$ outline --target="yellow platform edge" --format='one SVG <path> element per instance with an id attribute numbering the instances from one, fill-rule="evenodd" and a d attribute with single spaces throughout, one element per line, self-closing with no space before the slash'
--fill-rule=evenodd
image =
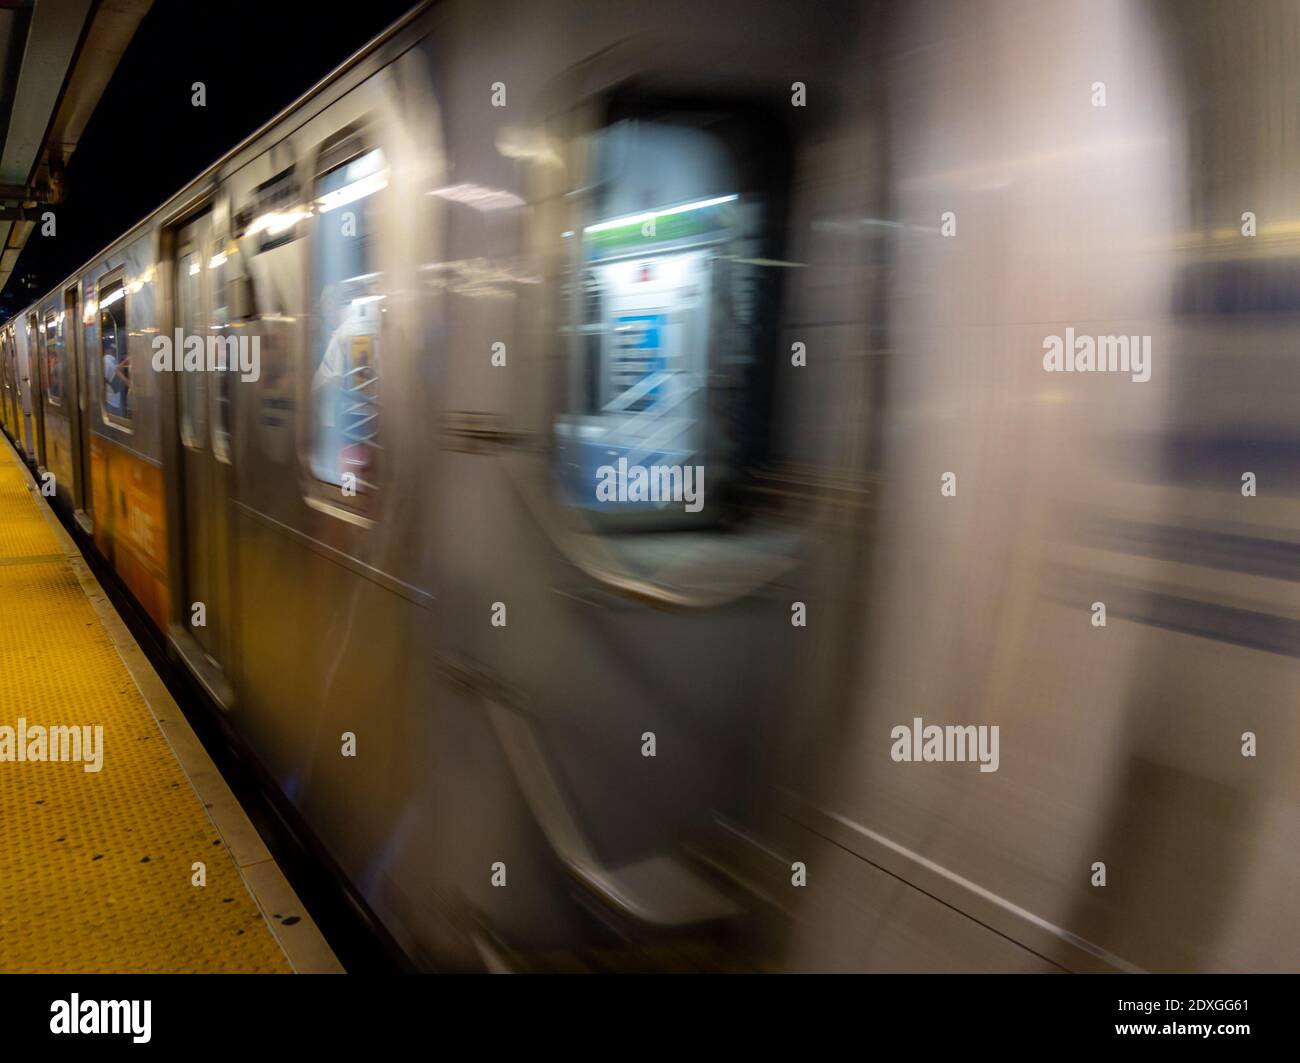
<path id="1" fill-rule="evenodd" d="M 140 868 L 125 868 L 135 877 L 106 880 L 110 896 L 96 897 L 94 875 L 82 881 L 42 883 L 39 865 L 55 839 L 34 840 L 43 808 L 34 813 L 31 804 L 46 806 L 46 800 L 29 801 L 6 788 L 0 804 L 14 814 L 16 800 L 21 807 L 17 830 L 29 845 L 0 844 L 0 882 L 7 862 L 9 882 L 21 881 L 17 904 L 11 895 L 7 910 L 0 909 L 0 971 L 46 970 L 73 973 L 122 970 L 341 973 L 342 967 L 151 665 L 108 599 L 76 545 L 43 499 L 28 469 L 6 438 L 0 456 L 0 481 L 8 481 L 10 489 L 0 493 L 8 513 L 0 512 L 0 525 L 9 520 L 18 556 L 0 560 L 0 580 L 5 572 L 26 584 L 73 576 L 153 724 L 164 739 L 171 763 L 187 783 L 197 809 L 184 809 L 184 818 L 211 830 L 211 848 L 190 854 L 207 864 L 208 886 L 190 885 L 188 864 L 171 866 L 165 888 L 180 905 L 137 894 L 133 885 L 123 889 L 123 881 L 139 884 Z M 256 910 L 256 918 L 227 937 L 242 906 L 235 895 L 216 898 L 225 905 L 213 925 L 213 939 L 177 952 L 177 940 L 203 932 L 189 890 L 230 894 L 235 878 Z M 54 909 L 62 923 L 56 928 L 41 928 L 52 898 L 42 894 L 38 905 L 27 892 L 51 884 L 76 911 Z M 102 942 L 117 933 L 111 914 L 115 907 L 127 915 L 120 961 L 106 960 Z M 36 793 L 36 773 L 80 771 L 75 764 L 31 765 L 22 782 Z M 21 601 L 0 603 L 7 624 L 24 623 L 30 614 Z M 84 967 L 75 955 L 78 932 L 101 949 L 88 948 Z M 37 875 L 12 863 L 32 857 L 32 846 L 39 847 Z M 42 956 L 33 939 L 61 946 L 58 955 Z M 94 808 L 91 818 L 114 821 L 113 810 Z M 24 503 L 43 519 L 34 522 L 19 507 Z M 18 476 L 25 488 L 21 497 L 12 492 Z M 133 692 L 119 689 L 111 694 L 118 702 Z M 178 892 L 175 876 L 185 874 L 185 890 Z M 10 832 L 0 821 L 0 838 Z M 148 837 L 131 840 L 147 847 Z M 5 762 L 0 771 L 18 766 Z"/>

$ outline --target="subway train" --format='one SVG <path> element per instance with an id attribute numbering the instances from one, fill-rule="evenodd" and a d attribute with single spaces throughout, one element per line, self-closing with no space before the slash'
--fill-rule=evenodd
<path id="1" fill-rule="evenodd" d="M 1278 1 L 1231 8 L 1160 0 L 653 4 L 444 0 L 414 10 L 0 330 L 3 426 L 66 521 L 114 573 L 412 965 L 426 970 L 1103 971 L 1288 970 L 1300 961 L 1300 775 L 1295 773 L 1300 666 L 1300 361 L 1291 353 L 1300 306 L 1300 146 L 1291 91 L 1300 73 L 1300 10 Z"/>

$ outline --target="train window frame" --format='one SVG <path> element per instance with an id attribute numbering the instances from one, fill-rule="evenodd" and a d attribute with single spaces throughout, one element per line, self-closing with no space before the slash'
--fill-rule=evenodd
<path id="1" fill-rule="evenodd" d="M 176 325 L 183 329 L 186 337 L 194 333 L 190 325 L 199 321 L 199 335 L 206 337 L 207 332 L 204 309 L 204 251 L 188 243 L 182 247 L 177 247 L 175 254 Z M 183 447 L 199 454 L 206 448 L 207 418 L 207 391 L 206 370 L 195 372 L 182 372 L 177 374 L 179 384 L 177 388 L 179 433 Z M 183 321 L 182 298 L 182 285 L 187 285 L 189 276 L 196 276 L 200 279 L 194 289 L 198 308 L 191 308 L 191 322 Z M 191 257 L 197 269 L 185 276 L 181 276 L 182 262 Z M 175 351 L 178 362 L 183 356 L 183 351 Z"/>
<path id="2" fill-rule="evenodd" d="M 29 348 L 29 361 L 35 358 L 38 380 L 43 378 L 42 367 L 46 361 L 48 347 L 46 339 L 46 311 L 42 308 L 38 308 L 33 314 L 37 324 L 35 341 Z"/>
<path id="3" fill-rule="evenodd" d="M 21 410 L 21 392 L 18 381 L 18 348 L 16 343 L 11 346 L 6 365 L 6 390 L 8 394 L 6 413 L 15 441 L 21 438 L 22 415 Z M 29 347 L 32 342 L 30 318 L 25 326 L 27 332 Z"/>
<path id="4" fill-rule="evenodd" d="M 304 200 L 297 165 L 291 163 L 254 186 L 245 205 L 234 213 L 232 225 L 237 239 L 247 241 L 252 245 L 250 258 L 289 245 L 301 237 L 301 224 L 311 213 Z"/>
<path id="5" fill-rule="evenodd" d="M 0 350 L 0 404 L 0 421 L 4 426 L 9 427 L 11 418 L 9 376 L 10 345 Z"/>
<path id="6" fill-rule="evenodd" d="M 380 453 L 378 473 L 369 490 L 357 489 L 354 495 L 343 494 L 342 484 L 318 477 L 314 459 L 318 413 L 311 389 L 319 367 L 314 352 L 321 338 L 319 254 L 321 249 L 320 230 L 330 212 L 320 210 L 321 180 L 376 151 L 381 152 L 385 183 L 364 198 L 376 197 L 376 202 L 389 204 L 393 159 L 377 118 L 369 116 L 350 122 L 319 141 L 308 159 L 303 199 L 312 211 L 305 234 L 307 260 L 303 272 L 306 325 L 302 337 L 303 354 L 298 375 L 300 406 L 304 413 L 298 420 L 296 446 L 304 501 L 309 507 L 343 521 L 368 529 L 374 526 L 379 504 L 392 471 L 382 457 L 382 444 L 374 445 Z M 381 311 L 374 362 L 379 425 L 382 432 L 383 361 L 390 334 Z M 372 272 L 382 278 L 382 269 Z"/>
<path id="7" fill-rule="evenodd" d="M 730 500 L 744 489 L 744 472 L 732 466 L 734 457 L 761 461 L 771 449 L 771 429 L 756 434 L 752 422 L 771 421 L 771 397 L 779 359 L 773 354 L 779 331 L 779 309 L 784 287 L 780 273 L 750 267 L 755 292 L 764 284 L 771 288 L 764 310 L 752 312 L 743 352 L 717 337 L 735 335 L 740 321 L 736 287 L 743 280 L 735 251 L 741 243 L 759 243 L 758 261 L 783 259 L 791 177 L 789 153 L 764 145 L 773 109 L 751 100 L 643 93 L 625 85 L 601 98 L 599 106 L 589 110 L 575 138 L 584 141 L 577 163 L 577 189 L 569 193 L 562 264 L 565 279 L 557 318 L 565 380 L 559 386 L 571 388 L 576 366 L 574 344 L 593 324 L 586 313 L 588 277 L 616 262 L 635 261 L 657 278 L 662 263 L 702 249 L 708 259 L 707 332 L 693 373 L 700 378 L 698 443 L 690 458 L 722 471 L 724 480 L 711 479 L 711 491 L 725 496 L 712 521 L 692 522 L 700 530 L 715 522 L 734 527 L 748 506 Z M 635 140 L 642 124 L 657 130 L 703 131 L 735 170 L 736 187 L 664 205 L 648 213 L 683 228 L 689 211 L 694 216 L 723 215 L 696 235 L 651 235 L 651 248 L 643 249 L 645 226 L 631 247 L 596 250 L 613 221 L 595 216 L 595 203 L 615 178 L 596 171 L 596 137 L 609 134 Z M 714 409 L 729 369 L 737 380 L 747 371 L 759 380 L 758 399 L 732 397 L 726 414 L 744 416 L 745 426 L 730 439 Z M 664 530 L 661 521 L 644 521 L 634 513 L 593 511 L 589 513 L 599 531 Z M 614 298 L 608 287 L 596 287 L 594 298 L 598 301 L 603 353 L 612 341 L 607 334 Z M 550 446 L 559 447 L 558 423 L 577 412 L 559 404 L 551 410 Z M 680 311 L 673 311 L 660 326 L 671 327 Z M 759 238 L 746 227 L 760 218 Z M 617 133 L 624 124 L 631 132 Z M 754 442 L 760 433 L 767 442 Z"/>
<path id="8" fill-rule="evenodd" d="M 23 419 L 20 358 L 17 346 L 11 351 L 9 368 L 12 411 L 14 422 L 13 428 L 16 437 L 21 441 L 23 429 Z M 36 342 L 34 337 L 29 339 L 28 350 L 31 350 L 32 345 Z M 30 326 L 31 322 L 29 317 L 29 337 L 33 331 Z"/>
<path id="9" fill-rule="evenodd" d="M 37 381 L 39 385 L 40 364 L 45 358 L 44 327 L 44 318 L 42 309 L 38 305 L 28 313 L 28 332 L 30 337 L 28 347 L 29 368 L 33 357 L 37 363 Z M 18 413 L 21 422 L 23 416 L 22 403 L 22 385 L 21 370 L 16 351 L 15 350 L 14 365 L 14 389 L 19 408 Z M 40 411 L 33 409 L 33 414 Z"/>
<path id="10" fill-rule="evenodd" d="M 129 314 L 129 300 L 130 294 L 126 276 L 126 268 L 124 264 L 102 274 L 95 282 L 95 326 L 96 334 L 95 359 L 98 401 L 103 424 L 128 434 L 134 434 L 134 409 L 130 415 L 124 416 L 109 411 L 106 399 L 106 382 L 103 377 L 103 334 L 102 321 L 104 292 L 115 285 L 120 286 L 122 293 L 121 301 L 123 305 L 123 331 L 126 335 L 128 354 L 130 349 Z M 128 387 L 135 388 L 134 380 Z"/>
<path id="11" fill-rule="evenodd" d="M 42 379 L 44 395 L 47 405 L 57 408 L 63 406 L 63 399 L 66 392 L 66 375 L 65 371 L 67 334 L 66 324 L 57 321 L 65 312 L 52 306 L 45 311 L 44 330 L 45 339 L 40 361 L 40 375 Z M 51 321 L 56 326 L 63 325 L 54 366 L 51 366 L 50 347 Z M 59 395 L 55 397 L 53 384 L 54 374 L 58 375 Z"/>
<path id="12" fill-rule="evenodd" d="M 209 314 L 207 330 L 210 335 L 217 328 L 232 329 L 236 327 L 229 294 L 231 287 L 230 268 L 233 260 L 241 256 L 238 244 L 228 236 L 213 235 L 210 240 L 212 253 L 204 271 Z M 216 373 L 212 386 L 207 389 L 209 445 L 215 458 L 222 464 L 233 465 L 233 435 L 231 431 L 231 390 L 223 401 L 220 396 L 223 387 L 230 390 L 232 384 L 229 371 Z M 224 322 L 218 326 L 214 320 L 218 306 L 224 311 Z M 220 270 L 220 295 L 213 279 Z M 225 349 L 223 344 L 219 351 L 224 357 Z"/>
<path id="13" fill-rule="evenodd" d="M 529 246 L 546 264 L 544 284 L 535 292 L 546 337 L 534 370 L 539 376 L 520 398 L 524 430 L 545 444 L 508 462 L 513 481 L 563 557 L 604 593 L 674 608 L 712 608 L 756 591 L 799 563 L 802 542 L 819 515 L 795 510 L 763 489 L 763 468 L 779 450 L 776 386 L 781 366 L 778 345 L 792 284 L 786 265 L 798 130 L 787 121 L 776 86 L 746 85 L 733 93 L 669 89 L 635 56 L 627 56 L 628 74 L 599 93 L 563 79 L 555 83 L 545 127 L 561 155 L 561 166 L 531 168 Z M 706 499 L 715 512 L 694 526 L 637 521 L 635 513 L 595 512 L 565 485 L 558 423 L 581 409 L 573 404 L 575 322 L 580 322 L 583 252 L 572 237 L 603 221 L 590 214 L 608 179 L 596 169 L 598 134 L 625 118 L 719 130 L 724 166 L 717 174 L 734 178 L 736 186 L 704 197 L 760 207 L 740 213 L 723 243 L 755 244 L 759 251 L 722 248 L 742 265 L 772 267 L 761 279 L 732 274 L 710 289 L 733 301 L 709 316 L 744 327 L 743 348 L 715 347 L 711 332 L 702 364 L 709 378 L 703 416 L 717 421 L 713 389 L 718 382 L 722 399 L 754 382 L 755 387 L 722 413 L 743 418 L 738 428 L 725 421 L 724 457 L 732 474 L 720 489 L 710 477 Z M 737 282 L 757 286 L 762 299 L 749 298 L 748 319 L 735 321 Z M 657 218 L 678 212 L 677 199 L 644 207 Z M 739 553 L 728 545 L 743 535 L 754 549 Z M 604 204 L 623 221 L 616 198 Z M 673 238 L 660 233 L 660 239 L 674 251 Z M 699 450 L 705 465 L 713 464 L 707 451 Z M 684 234 L 681 250 L 694 242 Z"/>

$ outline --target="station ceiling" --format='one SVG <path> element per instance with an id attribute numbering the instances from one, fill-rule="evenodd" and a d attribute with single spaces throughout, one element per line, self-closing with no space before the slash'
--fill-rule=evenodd
<path id="1" fill-rule="evenodd" d="M 153 0 L 0 0 L 0 201 L 0 292 L 9 282 L 22 249 L 46 210 L 58 211 L 64 169 L 116 66 Z"/>

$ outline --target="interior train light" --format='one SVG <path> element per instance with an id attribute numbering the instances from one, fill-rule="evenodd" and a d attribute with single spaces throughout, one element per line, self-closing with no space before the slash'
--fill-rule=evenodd
<path id="1" fill-rule="evenodd" d="M 340 188 L 323 194 L 316 199 L 316 206 L 322 214 L 380 191 L 387 187 L 387 170 L 382 170 L 363 177 Z"/>
<path id="2" fill-rule="evenodd" d="M 739 198 L 736 194 L 696 201 L 673 207 L 614 218 L 585 227 L 584 233 L 599 232 L 636 224 L 644 224 L 650 221 L 703 209 L 735 201 Z"/>
<path id="3" fill-rule="evenodd" d="M 294 226 L 300 221 L 310 217 L 312 212 L 299 207 L 286 211 L 270 211 L 255 218 L 246 231 L 246 235 L 254 235 L 264 232 L 272 236 L 281 234 Z"/>
<path id="4" fill-rule="evenodd" d="M 429 191 L 428 194 L 466 205 L 481 211 L 485 211 L 523 207 L 526 203 L 519 197 L 506 191 L 491 189 L 471 183 L 461 183 Z"/>
<path id="5" fill-rule="evenodd" d="M 382 173 L 363 178 L 343 187 L 318 197 L 316 203 L 321 213 L 325 213 L 345 204 L 355 201 L 375 193 L 387 187 L 386 175 Z"/>
<path id="6" fill-rule="evenodd" d="M 496 138 L 496 146 L 499 153 L 505 157 L 548 166 L 561 166 L 563 162 L 556 144 L 539 131 L 515 126 L 504 126 L 498 132 Z"/>
<path id="7" fill-rule="evenodd" d="M 228 260 L 227 254 L 223 251 L 219 251 L 211 257 L 208 263 L 209 269 L 215 269 L 225 264 Z"/>
<path id="8" fill-rule="evenodd" d="M 124 298 L 126 293 L 124 287 L 119 287 L 111 293 L 100 300 L 99 307 L 101 311 L 105 308 Z"/>
<path id="9" fill-rule="evenodd" d="M 266 228 L 267 234 L 272 236 L 281 234 L 295 226 L 298 222 L 312 217 L 313 212 L 308 209 L 299 209 L 276 215 L 273 211 L 273 216 Z"/>

